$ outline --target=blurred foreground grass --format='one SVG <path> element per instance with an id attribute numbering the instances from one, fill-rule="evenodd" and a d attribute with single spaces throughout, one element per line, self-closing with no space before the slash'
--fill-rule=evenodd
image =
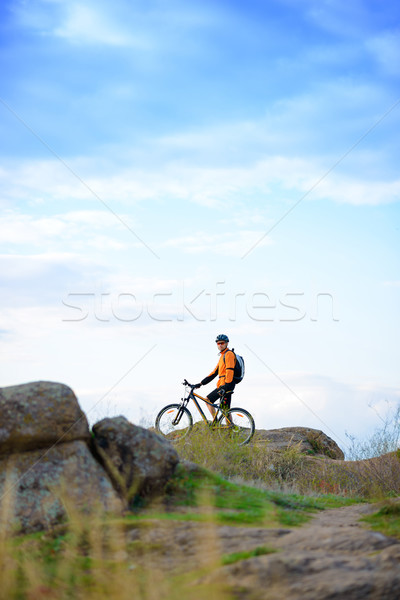
<path id="1" fill-rule="evenodd" d="M 333 468 L 341 461 L 327 461 L 333 472 L 316 469 L 321 461 L 310 463 L 295 444 L 278 454 L 268 452 L 268 448 L 255 445 L 240 447 L 227 443 L 208 431 L 197 428 L 185 443 L 177 446 L 181 460 L 162 497 L 150 504 L 138 498 L 132 511 L 120 517 L 99 513 L 82 514 L 64 497 L 68 521 L 50 531 L 17 536 L 6 526 L 11 520 L 11 502 L 4 501 L 0 507 L 0 600 L 106 600 L 186 600 L 224 600 L 232 597 L 230 591 L 222 585 L 205 585 L 202 580 L 203 575 L 223 565 L 276 551 L 273 547 L 255 543 L 253 548 L 221 550 L 218 540 L 218 528 L 229 526 L 235 528 L 287 528 L 302 525 L 317 511 L 344 506 L 364 501 L 379 490 L 379 511 L 365 519 L 369 526 L 392 536 L 400 537 L 400 508 L 395 498 L 389 498 L 385 490 L 396 496 L 399 455 L 395 454 L 371 466 L 358 486 L 354 473 L 342 474 Z M 195 553 L 189 557 L 186 552 L 188 536 Z M 355 493 L 362 489 L 362 498 Z"/>
<path id="2" fill-rule="evenodd" d="M 16 536 L 2 528 L 0 538 L 1 600 L 79 599 L 148 600 L 170 600 L 188 598 L 207 598 L 218 600 L 231 597 L 225 588 L 214 586 L 210 589 L 201 584 L 193 586 L 203 574 L 226 564 L 275 551 L 267 546 L 257 546 L 250 551 L 219 553 L 215 542 L 217 526 L 223 525 L 257 527 L 290 527 L 304 523 L 314 512 L 325 508 L 350 504 L 356 500 L 331 495 L 312 497 L 273 491 L 227 481 L 222 477 L 202 468 L 190 468 L 180 464 L 167 487 L 165 497 L 150 505 L 140 506 L 123 517 L 105 516 L 101 514 L 81 515 L 65 500 L 69 521 L 51 531 Z M 157 556 L 172 557 L 180 549 L 174 547 L 174 530 L 181 521 L 200 522 L 204 541 L 200 543 L 195 563 L 178 573 L 172 568 L 161 568 Z M 164 537 L 151 540 L 141 535 L 143 531 L 151 532 L 161 527 Z"/>

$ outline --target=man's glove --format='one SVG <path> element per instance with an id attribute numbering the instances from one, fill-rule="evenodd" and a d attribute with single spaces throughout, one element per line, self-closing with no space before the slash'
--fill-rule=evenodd
<path id="1" fill-rule="evenodd" d="M 201 387 L 203 385 L 200 383 L 196 384 L 195 383 L 194 389 L 197 389 Z"/>

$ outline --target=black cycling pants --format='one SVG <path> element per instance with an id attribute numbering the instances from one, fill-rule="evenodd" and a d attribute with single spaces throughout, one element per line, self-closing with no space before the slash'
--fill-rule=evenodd
<path id="1" fill-rule="evenodd" d="M 233 383 L 225 384 L 223 386 L 226 391 L 224 398 L 226 405 L 230 408 L 232 394 L 234 390 L 235 386 L 235 383 L 231 382 Z M 216 403 L 221 397 L 219 393 L 220 388 L 216 388 L 211 392 L 207 396 L 208 400 L 213 403 Z"/>

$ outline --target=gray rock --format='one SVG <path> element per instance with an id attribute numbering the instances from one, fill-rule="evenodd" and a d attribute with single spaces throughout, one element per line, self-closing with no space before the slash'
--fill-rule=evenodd
<path id="1" fill-rule="evenodd" d="M 253 558 L 222 569 L 218 574 L 207 578 L 207 583 L 224 582 L 232 591 L 235 597 L 256 600 L 320 600 L 364 600 L 368 598 L 375 600 L 397 600 L 400 596 L 400 572 L 397 564 L 382 570 L 380 558 L 376 556 L 366 557 L 355 557 L 317 552 L 288 553 L 286 554 L 277 554 Z"/>
<path id="2" fill-rule="evenodd" d="M 75 441 L 44 449 L 13 454 L 0 458 L 0 468 L 1 528 L 10 527 L 19 532 L 30 532 L 49 529 L 78 511 L 107 511 L 121 513 L 124 507 L 106 474 L 90 452 L 86 443 L 82 441 Z"/>
<path id="3" fill-rule="evenodd" d="M 344 460 L 344 454 L 336 442 L 321 431 L 305 427 L 288 427 L 284 428 L 269 430 L 257 430 L 253 442 L 259 445 L 265 444 L 270 451 L 282 451 L 291 447 L 297 446 L 300 452 L 305 454 L 317 456 L 323 456 L 338 460 Z"/>
<path id="4" fill-rule="evenodd" d="M 400 545 L 398 541 L 378 533 L 364 530 L 356 519 L 369 512 L 373 508 L 358 505 L 325 511 L 313 519 L 308 525 L 275 538 L 271 544 L 278 552 L 243 560 L 216 570 L 203 578 L 200 582 L 214 585 L 219 582 L 229 589 L 233 597 L 254 600 L 328 600 L 363 600 L 367 598 L 375 600 L 397 600 L 400 596 Z"/>
<path id="5" fill-rule="evenodd" d="M 376 507 L 363 504 L 322 511 L 303 527 L 290 529 L 219 525 L 209 522 L 152 520 L 151 525 L 131 528 L 127 535 L 128 542 L 140 542 L 134 561 L 144 566 L 150 564 L 154 572 L 166 572 L 169 576 L 193 571 L 200 574 L 193 586 L 193 597 L 207 598 L 212 588 L 217 597 L 225 597 L 248 600 L 398 600 L 400 596 L 400 542 L 379 533 L 365 530 L 359 518 L 375 511 Z M 237 554 L 237 562 L 221 567 L 220 556 Z M 258 556 L 241 559 L 239 553 L 256 551 L 261 550 Z M 146 553 L 141 552 L 144 545 Z"/>
<path id="6" fill-rule="evenodd" d="M 86 417 L 80 408 L 75 395 L 71 389 L 65 385 L 58 383 L 40 381 L 14 386 L 0 388 L 0 455 L 51 446 L 55 444 L 75 440 L 88 440 L 90 436 Z"/>
<path id="7" fill-rule="evenodd" d="M 114 484 L 128 503 L 132 503 L 136 496 L 153 496 L 162 492 L 166 483 L 173 473 L 179 460 L 177 452 L 167 440 L 141 427 L 133 425 L 125 418 L 121 416 L 102 420 L 93 426 L 94 439 L 93 446 Z"/>

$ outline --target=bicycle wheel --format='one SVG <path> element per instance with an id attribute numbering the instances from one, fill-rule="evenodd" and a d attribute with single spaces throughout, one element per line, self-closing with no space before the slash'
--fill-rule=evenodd
<path id="1" fill-rule="evenodd" d="M 249 412 L 241 408 L 232 408 L 227 411 L 226 418 L 223 414 L 219 420 L 219 432 L 221 437 L 230 439 L 231 440 L 239 445 L 244 445 L 248 443 L 254 435 L 255 427 L 254 419 Z"/>
<path id="2" fill-rule="evenodd" d="M 172 404 L 163 408 L 156 417 L 155 427 L 160 434 L 172 442 L 175 442 L 184 438 L 191 431 L 193 424 L 192 415 L 186 407 L 183 407 L 179 404 Z"/>

